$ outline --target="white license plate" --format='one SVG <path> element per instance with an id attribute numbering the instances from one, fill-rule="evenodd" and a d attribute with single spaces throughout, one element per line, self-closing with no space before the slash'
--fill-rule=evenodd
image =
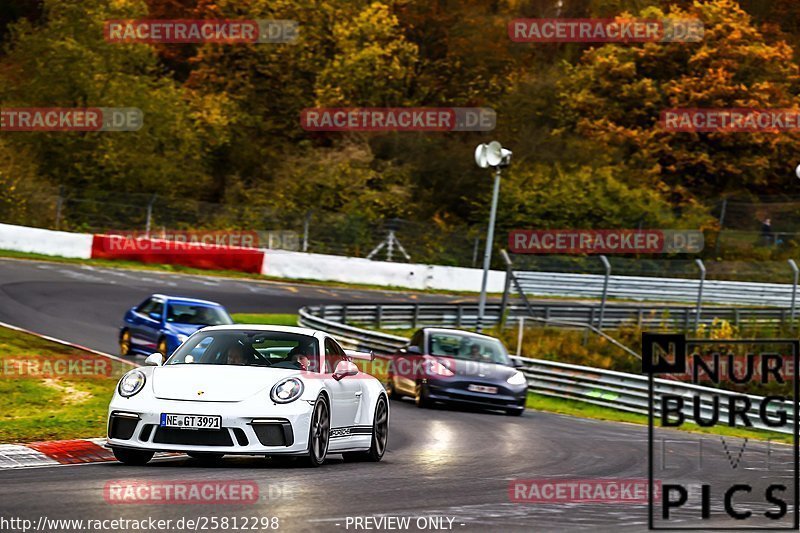
<path id="1" fill-rule="evenodd" d="M 484 386 L 472 384 L 468 386 L 468 390 L 474 392 L 493 394 L 497 394 L 498 390 L 497 387 Z"/>
<path id="2" fill-rule="evenodd" d="M 194 415 L 172 414 L 161 414 L 160 427 L 168 427 L 186 429 L 221 429 L 221 416 Z"/>

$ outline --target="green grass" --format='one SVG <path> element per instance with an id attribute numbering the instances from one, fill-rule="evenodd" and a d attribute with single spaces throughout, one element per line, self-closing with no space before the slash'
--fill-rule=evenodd
<path id="1" fill-rule="evenodd" d="M 259 324 L 274 325 L 297 326 L 298 314 L 262 313 L 236 313 L 231 315 L 236 323 L 245 324 Z"/>
<path id="2" fill-rule="evenodd" d="M 0 327 L 0 442 L 22 442 L 76 438 L 96 437 L 105 435 L 107 408 L 118 379 L 130 366 L 86 352 L 41 339 L 35 336 Z"/>

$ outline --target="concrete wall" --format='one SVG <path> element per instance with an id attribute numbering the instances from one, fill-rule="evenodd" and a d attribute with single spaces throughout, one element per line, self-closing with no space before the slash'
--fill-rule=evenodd
<path id="1" fill-rule="evenodd" d="M 19 226 L 0 224 L 0 249 L 42 254 L 46 255 L 86 259 L 91 258 L 93 235 L 64 232 Z"/>
<path id="2" fill-rule="evenodd" d="M 290 279 L 304 279 L 358 283 L 419 289 L 431 289 L 469 291 L 479 292 L 480 288 L 482 271 L 477 269 L 417 264 L 383 262 L 357 258 L 307 253 L 271 250 L 266 252 L 261 274 Z M 499 271 L 490 271 L 487 289 L 491 292 L 503 292 L 506 272 Z"/>

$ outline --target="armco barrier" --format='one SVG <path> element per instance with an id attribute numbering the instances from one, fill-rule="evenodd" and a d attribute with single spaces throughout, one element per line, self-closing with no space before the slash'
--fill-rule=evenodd
<path id="1" fill-rule="evenodd" d="M 380 329 L 414 329 L 421 326 L 472 327 L 477 326 L 478 308 L 477 304 L 435 304 L 416 303 L 412 304 L 344 304 L 312 306 L 305 309 L 313 315 L 337 323 Z M 604 326 L 614 328 L 624 325 L 635 325 L 641 328 L 666 328 L 689 331 L 694 327 L 695 308 L 688 306 L 644 306 L 608 304 L 604 312 Z M 573 327 L 596 324 L 600 311 L 600 306 L 558 302 L 532 303 L 530 307 L 519 305 L 511 305 L 506 308 L 506 324 L 514 323 L 519 316 L 556 326 Z M 789 309 L 773 308 L 706 307 L 701 316 L 700 324 L 710 325 L 716 319 L 724 319 L 737 326 L 754 325 L 779 328 L 789 326 L 791 315 Z M 484 327 L 496 325 L 500 320 L 501 304 L 487 304 L 483 322 Z"/>
<path id="2" fill-rule="evenodd" d="M 630 300 L 695 303 L 698 297 L 699 281 L 690 279 L 623 276 L 613 276 L 609 277 L 608 297 Z M 703 301 L 724 304 L 774 306 L 789 307 L 791 303 L 792 286 L 788 284 L 706 280 L 703 286 Z M 532 296 L 560 296 L 588 298 L 599 298 L 602 293 L 604 279 L 603 275 L 548 272 L 513 271 L 523 293 Z"/>
<path id="3" fill-rule="evenodd" d="M 648 411 L 648 376 L 640 375 L 550 361 L 521 357 L 517 359 L 525 365 L 520 370 L 526 375 L 529 391 L 545 396 L 588 403 L 621 411 L 646 415 Z M 325 331 L 335 336 L 345 344 L 362 350 L 369 349 L 385 354 L 392 353 L 409 342 L 406 338 L 363 329 L 315 316 L 319 309 L 301 308 L 299 312 L 299 324 L 308 327 Z M 683 412 L 687 419 L 693 416 L 693 404 L 687 400 L 696 394 L 700 400 L 700 411 L 705 420 L 711 417 L 712 409 L 711 393 L 730 397 L 733 393 L 676 381 L 654 379 L 654 389 L 656 400 L 654 414 L 660 416 L 659 399 L 663 394 L 677 395 L 686 399 Z M 748 413 L 755 429 L 791 434 L 793 430 L 785 427 L 771 427 L 761 422 L 759 411 L 763 397 L 748 395 L 751 401 L 751 407 Z M 727 402 L 720 400 L 720 420 L 728 416 Z M 789 421 L 793 420 L 793 410 L 790 404 L 780 406 L 786 411 Z"/>

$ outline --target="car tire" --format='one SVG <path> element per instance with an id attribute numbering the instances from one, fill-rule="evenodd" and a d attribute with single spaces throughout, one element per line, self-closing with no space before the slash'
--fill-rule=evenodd
<path id="1" fill-rule="evenodd" d="M 308 442 L 308 451 L 304 459 L 305 466 L 315 467 L 319 467 L 325 462 L 330 438 L 330 412 L 328 403 L 324 396 L 320 395 L 314 405 L 311 417 Z"/>
<path id="2" fill-rule="evenodd" d="M 165 337 L 161 337 L 158 341 L 157 346 L 157 352 L 161 353 L 165 358 L 168 356 L 167 351 L 168 351 L 167 342 Z"/>
<path id="3" fill-rule="evenodd" d="M 395 385 L 393 376 L 389 376 L 384 387 L 388 396 L 389 400 L 399 400 L 401 395 L 397 392 Z"/>
<path id="4" fill-rule="evenodd" d="M 193 459 L 194 459 L 205 464 L 214 464 L 218 462 L 224 455 L 219 453 L 195 452 L 188 452 L 187 455 Z"/>
<path id="5" fill-rule="evenodd" d="M 429 393 L 427 384 L 421 382 L 417 382 L 415 389 L 415 403 L 418 408 L 427 408 L 431 407 L 432 403 L 429 397 Z"/>
<path id="6" fill-rule="evenodd" d="M 127 356 L 131 355 L 131 334 L 129 330 L 125 328 L 122 332 L 119 339 L 120 353 L 121 356 Z"/>
<path id="7" fill-rule="evenodd" d="M 388 442 L 388 435 L 389 429 L 388 424 L 389 412 L 387 399 L 383 396 L 380 396 L 377 403 L 373 420 L 373 427 L 371 445 L 368 451 L 362 452 L 348 452 L 342 454 L 345 461 L 352 462 L 362 461 L 371 462 L 380 462 L 385 452 Z"/>
<path id="8" fill-rule="evenodd" d="M 524 413 L 524 409 L 507 409 L 505 413 L 509 416 L 520 416 Z"/>
<path id="9" fill-rule="evenodd" d="M 133 466 L 141 466 L 146 464 L 151 460 L 154 455 L 153 451 L 135 450 L 124 448 L 118 448 L 114 447 L 112 451 L 116 459 L 123 464 Z"/>

